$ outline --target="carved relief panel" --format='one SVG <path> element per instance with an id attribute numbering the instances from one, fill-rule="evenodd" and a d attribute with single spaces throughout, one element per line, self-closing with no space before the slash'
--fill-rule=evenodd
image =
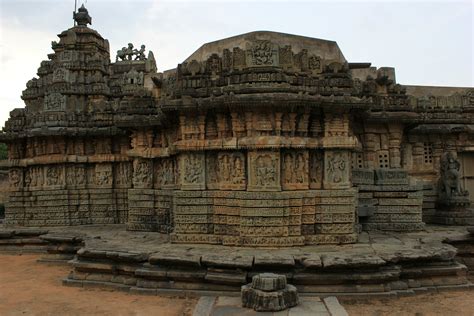
<path id="1" fill-rule="evenodd" d="M 64 111 L 66 107 L 66 96 L 56 92 L 48 94 L 44 98 L 44 111 Z"/>
<path id="2" fill-rule="evenodd" d="M 40 166 L 32 166 L 27 169 L 25 176 L 25 186 L 29 187 L 30 189 L 33 188 L 40 188 L 43 184 L 44 180 L 43 173 L 43 168 Z"/>
<path id="3" fill-rule="evenodd" d="M 167 189 L 174 188 L 176 181 L 176 164 L 174 158 L 163 158 L 155 161 L 154 165 L 155 169 L 154 186 L 155 189 Z"/>
<path id="4" fill-rule="evenodd" d="M 324 177 L 324 189 L 341 189 L 350 187 L 349 172 L 350 174 L 350 156 L 348 151 L 336 150 L 327 150 L 324 154 L 324 164 L 325 168 Z"/>
<path id="5" fill-rule="evenodd" d="M 243 153 L 237 152 L 222 152 L 218 154 L 218 165 L 217 169 L 218 173 L 217 176 L 219 184 L 219 188 L 222 190 L 245 190 L 246 183 L 245 168 L 245 158 Z"/>
<path id="6" fill-rule="evenodd" d="M 266 40 L 258 40 L 249 44 L 246 53 L 246 62 L 247 66 L 255 66 L 259 67 L 264 66 L 279 66 L 279 49 L 277 45 L 270 42 Z"/>
<path id="7" fill-rule="evenodd" d="M 85 167 L 82 165 L 71 165 L 67 166 L 66 171 L 67 175 L 66 180 L 68 186 L 85 186 L 87 183 L 87 175 Z"/>
<path id="8" fill-rule="evenodd" d="M 310 189 L 322 189 L 323 176 L 324 162 L 324 156 L 322 150 L 311 150 L 309 156 L 309 167 Z"/>
<path id="9" fill-rule="evenodd" d="M 115 186 L 120 187 L 130 187 L 132 174 L 132 167 L 130 162 L 123 162 L 116 164 L 114 167 L 114 180 Z"/>
<path id="10" fill-rule="evenodd" d="M 95 165 L 95 182 L 94 180 L 95 185 L 102 187 L 112 187 L 113 181 L 113 179 L 112 164 L 105 164 L 101 163 Z"/>
<path id="11" fill-rule="evenodd" d="M 153 176 L 152 161 L 148 159 L 135 159 L 133 163 L 133 184 L 134 188 L 151 188 L 153 181 Z"/>
<path id="12" fill-rule="evenodd" d="M 22 169 L 18 168 L 13 169 L 13 168 L 9 170 L 9 180 L 10 188 L 14 190 L 17 189 L 19 189 L 23 187 L 23 173 Z"/>
<path id="13" fill-rule="evenodd" d="M 201 190 L 205 189 L 205 160 L 204 153 L 184 153 L 180 155 L 180 176 L 181 188 L 184 190 Z"/>
<path id="14" fill-rule="evenodd" d="M 284 190 L 289 190 L 308 189 L 309 181 L 309 155 L 307 151 L 293 151 L 287 150 L 282 153 L 282 186 Z"/>
<path id="15" fill-rule="evenodd" d="M 46 178 L 46 185 L 49 186 L 56 186 L 63 185 L 65 181 L 64 180 L 64 166 L 52 165 L 46 167 L 46 174 L 45 172 Z"/>
<path id="16" fill-rule="evenodd" d="M 277 191 L 281 189 L 280 182 L 280 153 L 275 151 L 257 151 L 255 152 L 249 152 L 248 155 L 249 184 L 248 189 L 250 191 Z"/>

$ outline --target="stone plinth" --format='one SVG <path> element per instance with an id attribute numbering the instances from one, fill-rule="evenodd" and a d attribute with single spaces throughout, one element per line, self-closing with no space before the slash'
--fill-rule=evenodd
<path id="1" fill-rule="evenodd" d="M 286 280 L 286 276 L 272 273 L 264 273 L 253 276 L 252 283 L 241 287 L 242 306 L 252 308 L 257 311 L 280 311 L 298 305 L 298 296 L 296 288 L 292 285 L 287 284 Z"/>
<path id="2" fill-rule="evenodd" d="M 364 230 L 410 231 L 424 229 L 424 224 L 422 221 L 422 213 L 423 195 L 422 186 L 414 185 L 408 185 L 408 176 L 405 171 L 398 169 L 379 169 L 375 171 L 375 180 L 374 185 L 363 184 L 359 185 L 359 210 L 364 207 L 372 209 L 373 213 L 361 219 L 361 223 Z"/>

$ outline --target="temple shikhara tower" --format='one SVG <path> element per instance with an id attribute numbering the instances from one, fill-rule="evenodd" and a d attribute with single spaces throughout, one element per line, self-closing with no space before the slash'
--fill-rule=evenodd
<path id="1" fill-rule="evenodd" d="M 125 224 L 130 231 L 155 231 L 169 234 L 173 243 L 201 243 L 240 246 L 289 246 L 355 243 L 361 230 L 415 231 L 423 229 L 425 223 L 452 224 L 474 224 L 474 214 L 470 208 L 474 193 L 474 88 L 411 86 L 396 83 L 395 68 L 348 61 L 335 41 L 264 31 L 252 32 L 204 44 L 174 69 L 158 72 L 153 52 L 127 43 L 111 60 L 109 42 L 88 26 L 92 20 L 83 6 L 75 15 L 76 25 L 58 35 L 60 40 L 52 43 L 52 52 L 37 70 L 38 77 L 29 80 L 21 96 L 27 106 L 12 111 L 0 138 L 9 146 L 9 175 L 11 190 L 6 208 L 6 224 L 31 227 L 99 224 Z"/>

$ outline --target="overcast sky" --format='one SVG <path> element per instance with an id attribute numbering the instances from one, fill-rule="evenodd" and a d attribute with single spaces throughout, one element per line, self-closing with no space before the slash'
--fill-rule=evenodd
<path id="1" fill-rule="evenodd" d="M 77 0 L 79 6 L 84 2 L 92 18 L 92 27 L 111 43 L 111 59 L 115 59 L 115 51 L 130 42 L 137 46 L 144 44 L 154 53 L 159 71 L 173 68 L 206 42 L 256 30 L 270 30 L 332 40 L 337 42 L 347 60 L 351 62 L 371 62 L 375 67 L 391 66 L 396 68 L 397 82 L 405 84 L 474 87 L 473 44 L 473 4 L 470 0 L 458 1 L 246 1 L 187 1 Z M 74 0 L 0 0 L 0 126 L 7 119 L 12 108 L 24 106 L 20 96 L 28 80 L 35 76 L 40 63 L 51 51 L 51 41 L 57 40 L 56 34 L 72 26 L 72 12 L 74 8 Z"/>

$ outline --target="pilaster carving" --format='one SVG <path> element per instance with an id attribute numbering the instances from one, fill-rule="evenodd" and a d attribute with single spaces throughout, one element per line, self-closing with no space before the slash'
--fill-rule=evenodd
<path id="1" fill-rule="evenodd" d="M 114 170 L 115 171 L 114 180 L 115 185 L 119 187 L 130 187 L 132 174 L 132 168 L 131 163 L 127 162 L 123 162 L 116 164 Z"/>
<path id="2" fill-rule="evenodd" d="M 321 189 L 322 187 L 323 178 L 324 160 L 324 156 L 322 151 L 320 150 L 314 150 L 310 151 L 310 165 L 309 170 L 310 184 L 310 188 L 313 189 Z"/>

